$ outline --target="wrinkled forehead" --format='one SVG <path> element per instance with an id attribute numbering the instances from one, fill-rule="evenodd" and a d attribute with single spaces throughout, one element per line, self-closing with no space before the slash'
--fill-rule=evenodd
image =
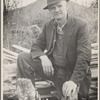
<path id="1" fill-rule="evenodd" d="M 62 0 L 60 1 L 49 5 L 48 8 L 49 8 L 60 5 L 66 5 L 68 3 L 64 0 Z"/>

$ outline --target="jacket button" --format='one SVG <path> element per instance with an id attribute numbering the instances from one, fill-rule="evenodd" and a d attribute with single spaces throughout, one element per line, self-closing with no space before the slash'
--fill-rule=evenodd
<path id="1" fill-rule="evenodd" d="M 56 40 L 53 41 L 56 42 Z"/>

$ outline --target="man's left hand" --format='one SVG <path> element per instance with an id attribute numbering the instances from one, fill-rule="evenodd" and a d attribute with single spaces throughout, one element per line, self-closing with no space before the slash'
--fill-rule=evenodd
<path id="1" fill-rule="evenodd" d="M 75 94 L 77 87 L 77 85 L 72 81 L 68 81 L 64 83 L 62 89 L 63 94 L 65 98 L 70 97 L 68 96 L 73 96 Z"/>

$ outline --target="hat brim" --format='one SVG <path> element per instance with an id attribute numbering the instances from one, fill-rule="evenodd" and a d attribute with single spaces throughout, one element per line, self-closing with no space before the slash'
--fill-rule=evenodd
<path id="1" fill-rule="evenodd" d="M 48 9 L 48 6 L 47 6 L 43 8 L 44 10 Z"/>
<path id="2" fill-rule="evenodd" d="M 57 3 L 61 1 L 62 1 L 64 0 L 60 0 L 56 1 L 50 4 L 43 8 L 45 10 L 49 8 L 49 6 L 50 6 Z M 65 0 L 67 2 L 70 0 Z"/>

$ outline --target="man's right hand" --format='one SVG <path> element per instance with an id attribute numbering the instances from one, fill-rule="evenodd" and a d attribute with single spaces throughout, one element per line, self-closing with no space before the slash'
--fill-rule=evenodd
<path id="1" fill-rule="evenodd" d="M 44 74 L 47 74 L 45 75 L 50 76 L 54 74 L 54 69 L 52 63 L 46 55 L 42 55 L 44 56 L 40 56 L 41 62 L 43 69 Z"/>

